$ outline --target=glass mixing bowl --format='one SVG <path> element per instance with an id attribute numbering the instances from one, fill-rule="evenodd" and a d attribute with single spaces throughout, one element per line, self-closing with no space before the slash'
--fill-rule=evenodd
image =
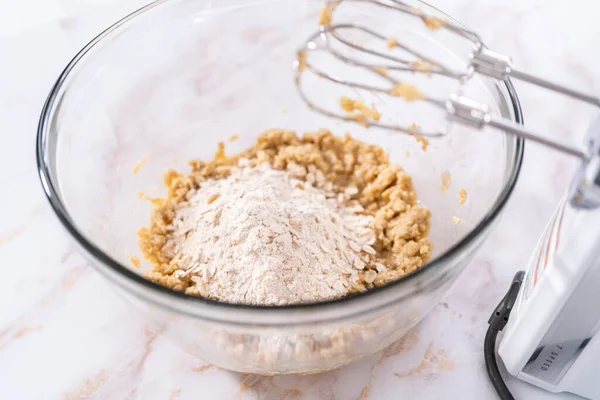
<path id="1" fill-rule="evenodd" d="M 523 154 L 523 141 L 500 133 L 482 133 L 465 128 L 455 129 L 449 137 L 432 141 L 426 151 L 411 137 L 380 132 L 332 120 L 311 112 L 296 94 L 291 66 L 297 49 L 315 29 L 321 1 L 166 0 L 153 3 L 119 21 L 87 45 L 66 68 L 51 91 L 39 122 L 37 154 L 42 185 L 56 214 L 89 262 L 112 282 L 115 288 L 146 316 L 157 329 L 187 351 L 211 363 L 230 370 L 266 374 L 311 373 L 332 369 L 380 350 L 399 339 L 431 310 L 480 246 L 507 201 L 517 178 Z M 237 152 L 251 145 L 259 133 L 273 126 L 301 131 L 329 128 L 338 135 L 348 131 L 359 139 L 379 144 L 412 175 L 421 201 L 432 210 L 431 238 L 435 246 L 432 260 L 416 273 L 391 284 L 359 295 L 318 304 L 266 307 L 225 304 L 179 293 L 143 279 L 142 272 L 150 266 L 131 267 L 128 257 L 140 254 L 135 231 L 149 222 L 150 203 L 137 198 L 140 191 L 152 196 L 164 194 L 160 174 L 169 168 L 187 169 L 184 160 L 212 158 L 218 143 L 238 134 L 239 140 L 227 144 L 227 152 Z M 521 123 L 521 111 L 511 83 L 476 77 L 467 92 L 490 105 L 495 113 Z M 422 45 L 450 60 L 463 55 L 465 45 L 448 35 L 424 36 Z M 411 24 L 398 24 L 395 13 L 376 16 L 379 26 L 393 25 L 400 35 L 414 32 Z M 448 170 L 453 182 L 446 192 L 440 190 L 442 173 Z M 468 203 L 459 206 L 458 188 L 467 189 Z M 131 168 L 146 155 L 148 160 L 134 176 Z M 418 4 L 429 12 L 447 18 L 444 14 L 423 3 Z M 355 18 L 366 18 L 359 8 Z M 459 216 L 460 224 L 453 223 L 452 216 Z"/>

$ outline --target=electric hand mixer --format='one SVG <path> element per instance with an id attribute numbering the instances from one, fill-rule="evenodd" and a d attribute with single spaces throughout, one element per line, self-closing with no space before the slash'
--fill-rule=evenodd
<path id="1" fill-rule="evenodd" d="M 440 19 L 399 0 L 342 0 L 326 4 L 320 16 L 320 28 L 297 53 L 295 81 L 299 94 L 311 109 L 333 118 L 424 137 L 439 137 L 449 134 L 452 123 L 464 124 L 480 130 L 486 127 L 534 141 L 579 159 L 580 163 L 569 190 L 556 211 L 538 244 L 527 271 L 517 273 L 508 293 L 491 316 L 484 346 L 487 371 L 501 399 L 513 399 L 501 377 L 496 363 L 495 346 L 497 333 L 506 327 L 498 352 L 509 372 L 521 379 L 553 392 L 567 391 L 594 399 L 600 399 L 600 382 L 596 377 L 600 364 L 600 273 L 600 117 L 588 130 L 586 147 L 582 149 L 543 137 L 515 123 L 492 114 L 487 106 L 463 94 L 461 89 L 476 73 L 500 80 L 512 77 L 599 107 L 600 99 L 524 72 L 514 67 L 509 57 L 492 52 L 483 45 L 477 34 L 450 21 Z M 420 19 L 434 36 L 439 32 L 449 32 L 468 43 L 470 50 L 468 60 L 459 68 L 441 63 L 434 55 L 426 54 L 403 38 L 389 37 L 368 26 L 336 21 L 337 12 L 345 3 L 354 3 Z M 306 73 L 330 83 L 354 90 L 405 102 L 419 102 L 445 113 L 447 125 L 439 129 L 424 130 L 413 124 L 400 124 L 393 119 L 384 120 L 378 111 L 361 100 L 342 97 L 340 112 L 318 104 L 307 93 Z M 319 64 L 319 54 L 326 54 L 349 68 L 361 71 L 374 79 L 354 80 L 324 71 Z M 434 76 L 456 82 L 457 89 L 444 97 L 424 91 L 413 81 Z M 357 36 L 367 37 L 373 45 L 365 46 Z"/>

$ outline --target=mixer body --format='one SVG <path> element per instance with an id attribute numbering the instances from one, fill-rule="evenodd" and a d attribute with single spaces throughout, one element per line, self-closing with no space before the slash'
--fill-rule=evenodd
<path id="1" fill-rule="evenodd" d="M 591 126 L 587 139 L 590 159 L 582 163 L 574 178 L 571 189 L 567 192 L 551 219 L 531 258 L 517 301 L 513 309 L 499 348 L 499 354 L 509 372 L 516 377 L 552 392 L 568 391 L 590 399 L 600 399 L 600 312 L 600 212 L 600 117 Z"/>

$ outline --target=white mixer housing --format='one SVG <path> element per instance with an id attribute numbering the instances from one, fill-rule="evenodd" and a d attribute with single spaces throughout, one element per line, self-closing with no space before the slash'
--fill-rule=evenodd
<path id="1" fill-rule="evenodd" d="M 600 117 L 592 126 L 588 135 L 588 146 L 591 156 L 590 161 L 583 164 L 576 176 L 572 187 L 555 212 L 533 254 L 499 348 L 499 354 L 509 372 L 516 377 L 552 392 L 571 392 L 590 399 L 600 399 L 600 201 L 598 197 L 600 185 L 600 140 Z"/>

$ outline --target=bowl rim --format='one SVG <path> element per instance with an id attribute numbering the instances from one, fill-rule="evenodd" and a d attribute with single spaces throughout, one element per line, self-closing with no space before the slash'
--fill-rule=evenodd
<path id="1" fill-rule="evenodd" d="M 138 16 L 156 7 L 177 0 L 156 0 L 132 12 L 103 31 L 82 48 L 65 67 L 52 87 L 42 109 L 37 129 L 36 150 L 37 169 L 43 190 L 53 210 L 63 226 L 87 255 L 107 268 L 95 268 L 127 291 L 154 304 L 180 313 L 228 324 L 239 324 L 230 319 L 228 311 L 251 312 L 256 318 L 257 312 L 289 317 L 291 311 L 302 314 L 325 310 L 329 308 L 337 310 L 351 303 L 356 304 L 407 287 L 412 281 L 442 267 L 476 241 L 497 218 L 504 208 L 514 189 L 522 166 L 525 142 L 522 138 L 514 137 L 514 157 L 504 185 L 493 204 L 473 229 L 443 253 L 416 271 L 384 286 L 371 289 L 363 293 L 317 303 L 270 306 L 226 303 L 178 292 L 146 279 L 120 263 L 90 241 L 78 230 L 63 201 L 57 184 L 52 177 L 54 151 L 48 151 L 48 141 L 51 140 L 51 146 L 56 145 L 56 138 L 50 138 L 53 118 L 59 107 L 59 94 L 76 65 L 100 42 L 114 31 Z M 515 123 L 523 124 L 523 117 L 520 103 L 514 87 L 510 79 L 505 79 L 502 83 L 507 92 Z M 225 312 L 225 315 L 212 318 L 190 311 L 186 304 L 192 307 L 206 307 Z M 331 322 L 332 318 L 309 317 L 299 322 Z M 272 322 L 263 324 L 267 326 L 297 324 L 299 321 L 286 321 L 282 323 L 275 323 L 276 319 L 267 318 Z M 418 0 L 426 6 L 440 13 L 458 24 L 453 18 L 426 2 Z M 405 295 L 385 303 L 377 302 L 378 308 L 404 299 Z M 346 318 L 365 310 L 356 310 L 336 317 Z M 259 326 L 261 322 L 257 321 L 253 324 Z M 505 153 L 510 154 L 508 146 Z M 120 277 L 126 279 L 114 279 Z"/>

